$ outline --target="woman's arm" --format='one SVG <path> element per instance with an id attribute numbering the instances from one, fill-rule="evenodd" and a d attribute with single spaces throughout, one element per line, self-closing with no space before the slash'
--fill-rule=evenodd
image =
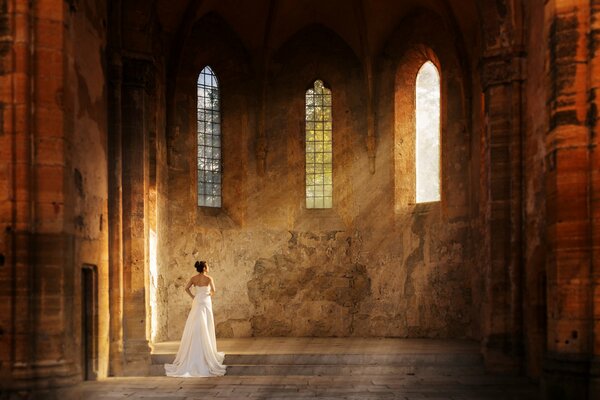
<path id="1" fill-rule="evenodd" d="M 214 281 L 211 276 L 210 281 L 210 295 L 212 296 L 214 295 L 216 291 L 214 283 Z"/>
<path id="2" fill-rule="evenodd" d="M 191 293 L 190 288 L 192 284 L 192 280 L 190 279 L 185 288 L 186 293 L 193 299 L 194 297 L 195 296 Z"/>

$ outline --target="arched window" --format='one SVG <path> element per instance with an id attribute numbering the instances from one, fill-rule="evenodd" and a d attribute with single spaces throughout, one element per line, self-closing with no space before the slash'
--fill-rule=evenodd
<path id="1" fill-rule="evenodd" d="M 331 208 L 333 192 L 332 171 L 332 99 L 331 90 L 325 87 L 322 81 L 316 80 L 313 87 L 306 91 L 305 123 L 306 187 L 306 208 Z"/>
<path id="2" fill-rule="evenodd" d="M 207 66 L 200 72 L 197 83 L 197 155 L 198 173 L 197 177 L 198 205 L 209 207 L 221 207 L 222 201 L 222 190 L 221 133 L 220 100 L 218 81 L 211 67 Z"/>
<path id="3" fill-rule="evenodd" d="M 440 122 L 441 117 L 440 106 L 441 89 L 438 68 L 429 60 L 421 66 L 416 79 L 416 203 L 440 201 L 441 196 L 440 191 Z"/>

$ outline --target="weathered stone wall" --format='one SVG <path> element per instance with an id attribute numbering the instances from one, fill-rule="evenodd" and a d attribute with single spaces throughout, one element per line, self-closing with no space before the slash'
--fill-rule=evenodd
<path id="1" fill-rule="evenodd" d="M 543 377 L 544 393 L 595 399 L 600 342 L 597 227 L 598 169 L 598 1 L 570 0 L 482 0 L 347 2 L 304 2 L 166 1 L 0 1 L 0 383 L 16 390 L 70 385 L 81 380 L 81 269 L 84 263 L 98 267 L 98 375 L 110 374 L 145 374 L 148 370 L 153 309 L 157 312 L 156 340 L 179 339 L 190 302 L 182 290 L 197 259 L 207 259 L 218 284 L 215 305 L 218 336 L 381 336 L 481 338 L 487 367 Z M 442 202 L 414 205 L 414 79 L 419 65 L 428 58 L 440 68 L 442 80 Z M 220 211 L 196 207 L 195 83 L 198 72 L 209 63 L 218 74 L 222 89 L 224 192 Z M 332 89 L 334 102 L 334 209 L 304 209 L 304 92 L 319 77 Z M 158 234 L 158 304 L 149 303 L 150 231 Z"/>
<path id="2" fill-rule="evenodd" d="M 524 189 L 525 193 L 524 206 L 525 225 L 524 262 L 525 266 L 523 287 L 525 286 L 523 307 L 524 319 L 524 340 L 526 352 L 525 362 L 527 373 L 531 376 L 540 376 L 546 339 L 546 272 L 545 265 L 547 254 L 547 246 L 545 233 L 546 225 L 546 202 L 544 177 L 546 173 L 547 163 L 545 157 L 545 133 L 548 129 L 547 96 L 546 76 L 538 72 L 544 70 L 546 49 L 538 44 L 543 43 L 548 36 L 548 28 L 544 23 L 544 9 L 538 4 L 531 4 L 526 10 L 530 28 L 528 42 L 526 101 L 524 151 Z"/>
<path id="3" fill-rule="evenodd" d="M 170 224 L 168 212 L 169 208 L 168 183 L 167 137 L 166 116 L 165 110 L 166 106 L 166 85 L 160 85 L 160 77 L 165 76 L 165 68 L 164 64 L 158 64 L 155 79 L 155 89 L 152 112 L 150 116 L 152 123 L 150 150 L 152 154 L 149 164 L 150 182 L 150 195 L 152 199 L 150 210 L 150 227 L 157 235 L 157 266 L 169 265 L 169 251 L 164 251 L 168 236 L 168 228 Z M 156 314 L 155 337 L 165 337 L 168 325 L 168 309 L 167 294 L 165 290 L 164 276 L 157 274 L 155 286 L 152 290 L 156 290 L 157 303 L 154 305 Z M 153 281 L 148 283 L 152 285 Z"/>
<path id="4" fill-rule="evenodd" d="M 95 372 L 106 375 L 107 325 L 106 266 L 107 260 L 106 221 L 106 113 L 103 63 L 105 2 L 87 1 L 66 3 L 47 0 L 34 2 L 0 2 L 1 33 L 4 43 L 1 64 L 2 112 L 0 132 L 2 153 L 1 176 L 3 198 L 1 202 L 2 247 L 5 263 L 0 270 L 2 315 L 0 330 L 2 346 L 0 364 L 0 387 L 27 393 L 35 390 L 42 399 L 48 389 L 71 385 L 82 379 L 81 270 L 83 264 L 96 265 L 98 273 L 100 310 L 105 311 L 97 326 L 98 345 Z"/>
<path id="5" fill-rule="evenodd" d="M 74 340 L 69 342 L 73 352 L 79 356 L 84 342 L 81 321 L 83 296 L 94 296 L 94 293 L 82 293 L 81 275 L 83 266 L 92 266 L 96 269 L 97 322 L 93 334 L 97 343 L 94 347 L 95 358 L 91 376 L 106 377 L 108 372 L 108 303 L 108 233 L 107 210 L 108 187 L 107 142 L 107 94 L 105 82 L 107 78 L 105 58 L 107 5 L 105 1 L 84 0 L 67 7 L 67 27 L 65 32 L 66 80 L 64 88 L 57 88 L 55 100 L 63 108 L 67 122 L 65 146 L 69 149 L 65 159 L 70 171 L 65 183 L 72 195 L 66 203 L 69 224 L 72 228 L 73 242 L 73 269 L 71 282 L 65 282 L 66 286 L 72 286 L 72 295 L 65 299 L 72 309 L 72 330 Z"/>
<path id="6" fill-rule="evenodd" d="M 544 185 L 546 200 L 546 228 L 547 252 L 545 265 L 547 277 L 547 338 L 542 379 L 542 392 L 546 398 L 558 392 L 564 398 L 598 398 L 600 394 L 600 346 L 599 336 L 600 306 L 600 266 L 598 262 L 598 201 L 600 188 L 598 176 L 599 167 L 598 146 L 598 97 L 600 56 L 598 52 L 600 10 L 597 3 L 578 0 L 554 1 L 544 3 L 546 35 L 546 76 L 547 82 L 546 99 L 548 120 L 545 142 L 546 170 Z"/>
<path id="7" fill-rule="evenodd" d="M 414 166 L 396 169 L 396 144 L 408 139 L 400 133 L 410 129 L 410 121 L 402 117 L 413 112 L 408 105 L 395 105 L 396 76 L 406 49 L 392 42 L 378 63 L 378 116 L 376 172 L 370 175 L 366 143 L 366 91 L 362 66 L 354 52 L 334 33 L 317 25 L 307 28 L 293 36 L 273 54 L 267 75 L 266 130 L 267 151 L 265 176 L 258 174 L 257 148 L 260 81 L 238 39 L 216 15 L 201 21 L 193 29 L 184 56 L 189 66 L 178 76 L 176 99 L 177 126 L 169 131 L 168 238 L 161 250 L 169 253 L 169 265 L 161 265 L 161 280 L 168 305 L 168 330 L 160 339 L 179 340 L 190 302 L 182 289 L 192 274 L 195 259 L 207 259 L 217 284 L 214 306 L 218 336 L 335 336 L 478 337 L 478 276 L 469 242 L 471 237 L 470 142 L 461 71 L 452 54 L 451 31 L 435 34 L 439 22 L 426 14 L 414 25 L 427 24 L 418 37 L 440 52 L 444 91 L 453 100 L 443 103 L 443 147 L 442 203 L 418 205 L 397 200 L 395 193 L 396 173 L 414 177 Z M 223 122 L 224 206 L 220 211 L 196 207 L 195 79 L 199 71 L 209 63 L 220 78 Z M 304 93 L 315 79 L 322 79 L 333 92 L 334 160 L 334 207 L 330 210 L 306 210 L 304 204 Z M 415 90 L 408 85 L 398 90 Z"/>

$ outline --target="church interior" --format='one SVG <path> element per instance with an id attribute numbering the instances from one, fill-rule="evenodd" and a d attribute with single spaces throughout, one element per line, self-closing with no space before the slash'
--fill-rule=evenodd
<path id="1" fill-rule="evenodd" d="M 190 305 L 184 289 L 197 260 L 206 260 L 217 289 L 214 300 L 216 338 L 223 341 L 310 338 L 350 345 L 360 340 L 394 339 L 472 343 L 486 373 L 526 378 L 543 399 L 600 399 L 600 231 L 600 154 L 594 151 L 600 136 L 600 1 L 589 0 L 0 0 L 0 398 L 64 398 L 87 381 L 154 375 L 153 354 L 161 344 L 179 341 Z"/>

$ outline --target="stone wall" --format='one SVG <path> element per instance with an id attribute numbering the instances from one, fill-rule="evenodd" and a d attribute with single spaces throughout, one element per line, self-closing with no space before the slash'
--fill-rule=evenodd
<path id="1" fill-rule="evenodd" d="M 167 302 L 167 331 L 158 339 L 178 341 L 191 303 L 183 289 L 192 274 L 195 259 L 207 259 L 217 284 L 214 306 L 218 337 L 262 336 L 373 336 L 479 338 L 479 316 L 476 301 L 479 297 L 478 274 L 471 245 L 470 136 L 468 126 L 468 108 L 462 97 L 465 83 L 451 46 L 451 32 L 435 32 L 440 20 L 425 12 L 409 26 L 424 25 L 414 39 L 423 40 L 440 53 L 444 93 L 449 100 L 444 102 L 442 152 L 442 202 L 416 205 L 410 193 L 399 200 L 395 194 L 397 176 L 414 177 L 414 165 L 408 162 L 400 169 L 396 148 L 409 152 L 411 120 L 403 117 L 412 113 L 410 104 L 396 104 L 395 89 L 414 93 L 415 69 L 411 86 L 410 71 L 402 72 L 407 40 L 390 43 L 378 63 L 377 148 L 375 174 L 370 174 L 366 140 L 366 96 L 362 66 L 354 52 L 336 34 L 320 26 L 311 26 L 297 33 L 273 53 L 268 74 L 265 129 L 267 146 L 265 175 L 260 174 L 257 158 L 261 84 L 240 41 L 215 14 L 197 22 L 182 57 L 188 61 L 178 77 L 175 101 L 177 126 L 169 131 L 168 226 L 163 251 L 168 252 L 169 265 L 160 265 L 162 301 Z M 195 78 L 207 63 L 216 71 L 222 90 L 224 189 L 222 210 L 203 209 L 196 206 Z M 315 79 L 322 79 L 333 92 L 334 206 L 332 210 L 306 210 L 304 204 L 304 93 Z"/>
<path id="2" fill-rule="evenodd" d="M 217 283 L 215 310 L 218 336 L 379 336 L 480 338 L 487 368 L 542 377 L 544 393 L 591 399 L 598 392 L 599 322 L 597 217 L 598 179 L 598 4 L 582 0 L 481 0 L 346 2 L 293 1 L 263 2 L 157 0 L 152 2 L 71 0 L 0 1 L 0 384 L 15 390 L 68 386 L 82 380 L 82 266 L 94 265 L 98 274 L 97 358 L 94 371 L 99 375 L 147 374 L 150 360 L 149 340 L 178 340 L 190 305 L 183 289 L 198 258 L 208 260 Z M 430 204 L 414 204 L 414 79 L 419 66 L 428 58 L 436 64 L 442 76 L 442 201 Z M 217 73 L 222 89 L 224 193 L 221 210 L 196 206 L 195 84 L 198 72 L 209 63 Z M 330 210 L 307 210 L 304 206 L 304 92 L 319 78 L 333 91 L 334 145 L 334 207 Z M 152 281 L 149 237 L 157 233 L 159 275 Z M 159 299 L 155 305 L 149 299 L 153 284 Z"/>
<path id="3" fill-rule="evenodd" d="M 526 368 L 529 375 L 540 376 L 546 335 L 546 279 L 545 261 L 547 256 L 545 231 L 546 225 L 546 202 L 544 177 L 546 169 L 544 132 L 548 129 L 548 119 L 546 103 L 547 94 L 546 77 L 536 72 L 544 69 L 545 49 L 538 44 L 543 42 L 549 33 L 543 22 L 544 15 L 542 7 L 530 7 L 526 10 L 531 28 L 528 43 L 527 88 L 526 86 L 527 106 L 525 115 L 526 137 L 524 141 L 524 161 L 526 166 L 524 180 L 525 199 L 524 203 L 525 231 L 525 243 L 524 262 L 527 267 L 524 272 L 524 285 L 527 289 L 524 295 L 524 304 Z"/>
<path id="4" fill-rule="evenodd" d="M 2 153 L 0 166 L 2 191 L 0 221 L 2 225 L 0 278 L 2 282 L 0 332 L 2 347 L 0 351 L 0 388 L 45 393 L 48 389 L 73 384 L 82 379 L 82 308 L 81 271 L 84 264 L 96 266 L 98 293 L 96 336 L 98 340 L 91 374 L 106 375 L 107 355 L 107 230 L 106 99 L 104 91 L 104 67 L 105 27 L 102 23 L 106 6 L 104 2 L 91 1 L 71 2 L 40 1 L 36 2 L 0 2 L 0 16 L 4 43 L 1 62 L 2 112 L 0 132 Z"/>
<path id="5" fill-rule="evenodd" d="M 96 287 L 97 305 L 96 326 L 93 333 L 97 342 L 94 352 L 93 370 L 90 376 L 108 376 L 108 329 L 109 317 L 107 313 L 109 301 L 108 294 L 108 233 L 107 210 L 108 187 L 107 142 L 107 102 L 105 53 L 107 40 L 105 17 L 107 13 L 107 2 L 87 0 L 78 2 L 76 7 L 69 9 L 69 21 L 66 48 L 68 64 L 68 83 L 64 89 L 65 113 L 68 118 L 66 143 L 70 150 L 66 157 L 73 176 L 66 182 L 72 189 L 73 197 L 69 203 L 69 215 L 73 220 L 74 252 L 73 297 L 67 301 L 73 303 L 73 329 L 75 339 L 71 344 L 76 355 L 82 347 L 85 333 L 81 331 L 81 319 L 83 303 L 83 296 L 94 296 L 94 293 L 82 293 L 81 276 L 83 266 L 94 266 L 97 275 Z"/>

